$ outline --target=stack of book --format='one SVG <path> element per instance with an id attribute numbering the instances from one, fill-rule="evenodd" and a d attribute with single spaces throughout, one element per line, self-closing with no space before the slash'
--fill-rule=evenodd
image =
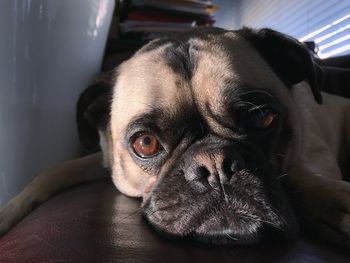
<path id="1" fill-rule="evenodd" d="M 184 31 L 197 26 L 211 26 L 215 23 L 212 14 L 216 11 L 217 7 L 213 5 L 211 0 L 130 0 L 124 16 L 121 20 L 120 27 L 120 31 L 122 35 L 131 36 L 140 36 L 144 39 L 150 39 L 171 33 Z"/>

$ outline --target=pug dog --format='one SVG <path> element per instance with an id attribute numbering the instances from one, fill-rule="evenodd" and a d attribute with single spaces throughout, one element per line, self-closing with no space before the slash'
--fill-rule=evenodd
<path id="1" fill-rule="evenodd" d="M 131 197 L 142 197 L 142 210 L 147 221 L 155 230 L 170 237 L 194 239 L 217 244 L 252 244 L 271 238 L 291 239 L 297 237 L 300 229 L 306 228 L 330 243 L 350 247 L 350 184 L 345 180 L 348 172 L 350 123 L 348 99 L 320 92 L 320 88 L 324 82 L 321 69 L 303 44 L 291 37 L 269 29 L 254 30 L 249 28 L 233 31 L 215 28 L 200 28 L 176 36 L 153 40 L 115 70 L 111 82 L 102 80 L 82 94 L 78 105 L 79 127 L 90 135 L 81 138 L 87 141 L 92 136 L 99 142 L 102 153 L 97 153 L 59 165 L 41 174 L 0 211 L 0 230 L 4 233 L 36 206 L 63 189 L 79 183 L 111 175 L 112 180 L 119 191 Z"/>

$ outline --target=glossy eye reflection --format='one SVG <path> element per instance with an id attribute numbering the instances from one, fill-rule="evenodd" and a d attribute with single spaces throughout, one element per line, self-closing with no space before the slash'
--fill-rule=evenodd
<path id="1" fill-rule="evenodd" d="M 259 109 L 252 112 L 251 112 L 248 120 L 248 124 L 250 128 L 252 128 L 260 130 L 269 128 L 274 122 L 277 116 L 278 115 L 271 110 L 269 109 Z"/>
<path id="2" fill-rule="evenodd" d="M 140 136 L 135 137 L 132 143 L 132 147 L 135 153 L 139 156 L 143 158 L 147 157 L 151 157 L 157 154 L 160 150 L 160 145 L 158 140 L 154 135 L 145 133 L 143 134 L 138 135 Z"/>

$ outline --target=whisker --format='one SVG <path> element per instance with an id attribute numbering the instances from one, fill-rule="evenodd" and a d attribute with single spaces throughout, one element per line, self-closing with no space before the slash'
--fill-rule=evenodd
<path id="1" fill-rule="evenodd" d="M 277 179 L 281 179 L 289 175 L 287 174 L 289 173 L 285 173 L 277 177 Z"/>
<path id="2" fill-rule="evenodd" d="M 252 107 L 256 108 L 259 106 L 251 102 L 245 101 L 237 101 L 236 104 L 240 104 L 244 106 L 254 106 Z"/>
<path id="3" fill-rule="evenodd" d="M 239 239 L 235 238 L 229 234 L 227 233 L 224 234 L 232 240 L 236 241 Z"/>
<path id="4" fill-rule="evenodd" d="M 282 231 L 284 231 L 281 227 L 270 221 L 269 221 L 262 219 L 246 215 L 244 215 L 240 214 L 239 216 L 243 218 L 248 219 L 259 222 L 265 223 L 270 225 Z"/>

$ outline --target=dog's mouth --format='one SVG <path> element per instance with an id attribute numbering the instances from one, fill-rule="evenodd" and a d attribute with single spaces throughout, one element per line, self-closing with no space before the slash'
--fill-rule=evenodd
<path id="1" fill-rule="evenodd" d="M 293 213 L 281 188 L 275 185 L 269 189 L 270 193 L 266 193 L 265 186 L 254 173 L 244 170 L 234 173 L 234 178 L 217 188 L 209 187 L 205 189 L 198 187 L 198 182 L 189 183 L 181 173 L 176 173 L 172 176 L 168 176 L 156 185 L 149 197 L 143 204 L 143 208 L 146 219 L 156 231 L 169 237 L 178 238 L 189 238 L 208 243 L 225 245 L 242 244 L 252 244 L 270 240 L 282 239 L 291 239 L 296 237 L 298 229 Z"/>

